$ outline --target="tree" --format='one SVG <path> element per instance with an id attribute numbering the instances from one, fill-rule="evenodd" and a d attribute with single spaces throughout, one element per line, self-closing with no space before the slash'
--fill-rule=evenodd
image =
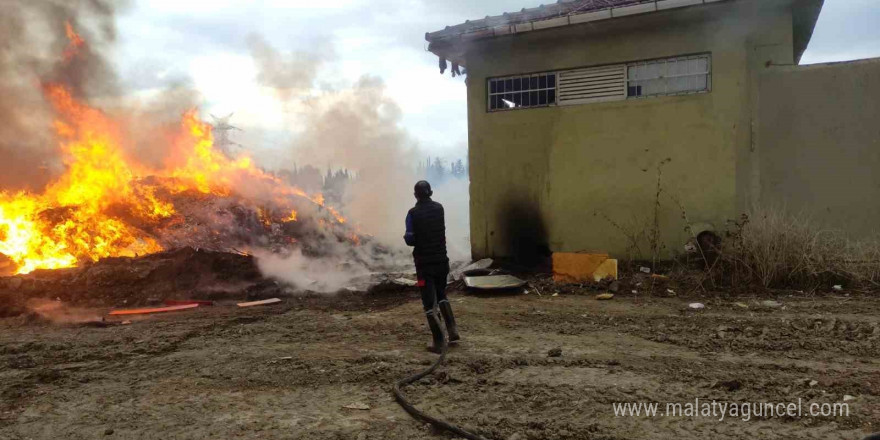
<path id="1" fill-rule="evenodd" d="M 459 159 L 451 164 L 451 174 L 456 178 L 462 178 L 466 177 L 467 171 L 462 160 Z"/>
<path id="2" fill-rule="evenodd" d="M 437 182 L 438 183 L 443 181 L 446 177 L 446 169 L 442 159 L 435 157 L 431 166 L 429 175 L 429 179 Z"/>

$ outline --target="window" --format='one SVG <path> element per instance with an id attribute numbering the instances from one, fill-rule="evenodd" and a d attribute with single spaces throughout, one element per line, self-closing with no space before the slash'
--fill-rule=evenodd
<path id="1" fill-rule="evenodd" d="M 708 91 L 710 86 L 710 55 L 700 55 L 699 56 L 681 57 L 643 62 L 631 63 L 627 65 L 627 97 L 632 98 L 702 92 Z"/>
<path id="2" fill-rule="evenodd" d="M 565 70 L 561 71 L 488 79 L 488 111 L 493 111 L 562 105 L 572 105 L 669 95 L 707 92 L 711 90 L 711 54 L 704 54 L 621 64 Z"/>
<path id="3" fill-rule="evenodd" d="M 556 72 L 534 74 L 502 78 L 492 78 L 488 80 L 489 94 L 489 111 L 494 111 L 555 105 L 556 101 Z"/>

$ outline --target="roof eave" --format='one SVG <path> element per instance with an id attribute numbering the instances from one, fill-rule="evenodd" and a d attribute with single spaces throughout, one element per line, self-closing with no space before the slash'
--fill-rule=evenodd
<path id="1" fill-rule="evenodd" d="M 470 29 L 454 33 L 449 33 L 445 30 L 426 33 L 425 40 L 432 44 L 440 41 L 455 42 L 490 38 L 551 28 L 605 20 L 680 8 L 716 3 L 729 0 L 655 0 L 632 5 L 614 7 L 593 11 L 507 24 Z"/>
<path id="2" fill-rule="evenodd" d="M 800 64 L 800 61 L 809 44 L 820 14 L 824 4 L 824 0 L 801 0 L 795 4 L 792 14 L 794 60 L 795 64 Z"/>

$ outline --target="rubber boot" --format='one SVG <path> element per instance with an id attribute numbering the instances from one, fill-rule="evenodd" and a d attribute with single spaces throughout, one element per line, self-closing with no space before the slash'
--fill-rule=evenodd
<path id="1" fill-rule="evenodd" d="M 426 313 L 428 324 L 432 334 L 432 344 L 427 347 L 428 351 L 439 354 L 441 352 L 444 341 L 442 332 L 440 328 L 439 323 L 434 311 L 431 311 Z"/>
<path id="2" fill-rule="evenodd" d="M 445 322 L 447 332 L 450 343 L 460 340 L 460 337 L 457 328 L 454 316 L 449 301 L 442 301 L 438 304 Z"/>

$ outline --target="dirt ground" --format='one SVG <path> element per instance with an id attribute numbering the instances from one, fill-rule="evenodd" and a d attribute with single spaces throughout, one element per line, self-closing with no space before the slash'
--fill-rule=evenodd
<path id="1" fill-rule="evenodd" d="M 417 406 L 494 439 L 632 439 L 636 438 L 717 439 L 859 439 L 880 425 L 880 296 L 776 297 L 782 307 L 762 307 L 757 298 L 704 297 L 705 310 L 687 310 L 689 299 L 622 296 L 597 302 L 592 293 L 549 295 L 526 294 L 478 295 L 457 291 L 450 293 L 465 341 L 451 351 L 447 366 L 405 390 Z M 429 337 L 416 291 L 287 298 L 279 305 L 240 310 L 231 303 L 139 319 L 128 325 L 95 326 L 50 324 L 22 316 L 0 320 L 0 439 L 112 438 L 140 439 L 261 438 L 322 439 L 400 439 L 451 438 L 411 419 L 394 401 L 389 389 L 395 380 L 428 366 L 435 357 L 423 349 Z M 850 417 L 813 418 L 805 417 L 718 421 L 716 417 L 615 417 L 612 402 L 689 402 L 695 399 L 734 402 L 840 402 L 849 395 Z M 347 409 L 352 404 L 368 405 L 368 409 Z M 559 347 L 560 356 L 547 355 Z"/>

